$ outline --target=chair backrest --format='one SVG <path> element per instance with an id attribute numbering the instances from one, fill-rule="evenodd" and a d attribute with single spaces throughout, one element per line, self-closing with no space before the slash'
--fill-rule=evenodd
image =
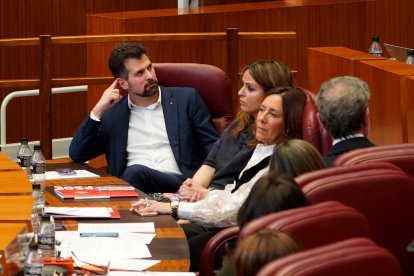
<path id="1" fill-rule="evenodd" d="M 379 169 L 377 170 L 385 169 L 389 169 L 400 170 L 400 168 L 395 165 L 388 162 L 371 162 L 373 163 L 361 164 L 356 164 L 351 167 L 348 166 L 338 167 L 334 170 L 327 169 L 319 170 L 303 174 L 295 178 L 296 181 L 299 186 L 302 187 L 308 184 L 321 178 L 327 177 L 333 175 L 351 172 L 353 171 L 357 172 L 358 171 L 362 171 L 372 169 Z"/>
<path id="2" fill-rule="evenodd" d="M 399 167 L 408 174 L 414 177 L 414 143 L 404 144 L 387 145 L 358 149 L 347 152 L 338 157 L 333 163 L 333 166 L 339 166 L 355 164 L 360 164 L 362 163 L 367 164 L 371 162 L 386 161 L 394 164 Z"/>
<path id="3" fill-rule="evenodd" d="M 206 104 L 210 112 L 219 135 L 228 126 L 233 119 L 232 102 L 232 92 L 230 79 L 224 71 L 212 65 L 192 63 L 154 63 L 154 66 L 158 80 L 160 85 L 172 87 L 191 87 L 196 88 Z"/>
<path id="4" fill-rule="evenodd" d="M 266 265 L 258 272 L 257 276 L 329 276 L 333 275 L 338 276 L 364 276 L 368 275 L 385 276 L 397 276 L 401 275 L 401 271 L 398 262 L 394 256 L 384 248 L 378 246 L 372 241 L 365 238 L 352 238 L 323 246 L 289 255 L 276 260 Z"/>
<path id="5" fill-rule="evenodd" d="M 367 220 L 363 214 L 357 210 L 335 201 L 329 201 L 304 207 L 287 210 L 267 215 L 256 219 L 250 222 L 242 228 L 239 234 L 239 239 L 243 239 L 248 236 L 264 228 L 281 230 L 290 234 L 300 243 L 302 249 L 308 249 L 338 241 L 345 239 L 356 237 L 362 237 L 371 238 L 371 231 Z"/>
<path id="6" fill-rule="evenodd" d="M 216 254 L 223 245 L 232 240 L 238 239 L 239 229 L 238 225 L 224 229 L 216 234 L 208 241 L 203 250 L 201 255 L 199 275 L 202 276 L 209 276 L 214 275 L 214 262 Z"/>
<path id="7" fill-rule="evenodd" d="M 371 227 L 372 235 L 373 240 L 387 249 L 396 256 L 400 263 L 405 275 L 414 275 L 414 267 L 413 256 L 406 251 L 406 248 L 414 236 L 414 179 L 402 171 L 398 168 L 363 168 L 365 164 L 340 167 L 334 167 L 315 172 L 307 173 L 314 175 L 310 177 L 304 175 L 296 178 L 296 180 L 312 203 L 334 200 L 339 201 L 360 211 L 365 215 Z M 302 180 L 310 180 L 311 180 L 303 184 Z"/>
<path id="8" fill-rule="evenodd" d="M 316 95 L 312 92 L 302 87 L 296 87 L 307 95 L 307 102 L 305 106 L 303 118 L 303 139 L 307 141 L 316 147 L 322 155 L 326 154 L 331 147 L 332 141 L 330 137 L 320 124 L 317 115 Z"/>

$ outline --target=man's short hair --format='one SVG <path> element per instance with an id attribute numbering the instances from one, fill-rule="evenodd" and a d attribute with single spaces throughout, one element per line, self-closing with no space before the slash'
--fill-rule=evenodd
<path id="1" fill-rule="evenodd" d="M 124 65 L 124 61 L 130 58 L 139 59 L 147 52 L 146 48 L 141 44 L 136 44 L 122 43 L 115 48 L 111 53 L 108 63 L 108 66 L 112 74 L 116 78 L 121 77 L 128 80 L 128 75 L 126 69 Z"/>
<path id="2" fill-rule="evenodd" d="M 333 78 L 323 83 L 318 94 L 317 99 L 319 118 L 325 128 L 332 137 L 337 138 L 344 138 L 360 131 L 364 122 L 366 109 L 368 106 L 370 98 L 370 93 L 369 88 L 366 82 L 358 78 L 349 76 Z"/>

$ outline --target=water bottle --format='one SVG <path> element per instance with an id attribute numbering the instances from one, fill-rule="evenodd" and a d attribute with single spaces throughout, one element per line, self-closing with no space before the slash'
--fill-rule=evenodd
<path id="1" fill-rule="evenodd" d="M 413 65 L 414 67 L 414 50 L 412 49 L 411 49 L 407 51 L 407 57 L 405 61 L 406 64 Z"/>
<path id="2" fill-rule="evenodd" d="M 31 171 L 30 164 L 32 156 L 32 151 L 29 146 L 28 143 L 28 139 L 26 138 L 21 138 L 21 144 L 18 150 L 17 155 L 17 159 L 18 163 L 24 171 L 25 171 L 29 178 L 31 177 Z"/>
<path id="3" fill-rule="evenodd" d="M 373 38 L 372 36 L 372 41 L 370 46 L 368 50 L 369 53 L 376 56 L 382 56 L 383 51 L 379 41 L 380 41 L 380 38 L 378 36 L 374 36 Z"/>
<path id="4" fill-rule="evenodd" d="M 36 205 L 33 205 L 32 209 L 31 220 L 32 230 L 34 234 L 37 234 L 39 232 L 40 224 L 40 214 Z"/>
<path id="5" fill-rule="evenodd" d="M 46 170 L 45 159 L 41 151 L 41 146 L 39 145 L 34 145 L 34 152 L 30 162 L 31 172 L 32 174 L 33 184 L 40 184 L 41 186 L 41 190 L 43 191 L 45 187 L 45 174 Z"/>
<path id="6" fill-rule="evenodd" d="M 54 222 L 51 221 L 51 217 L 49 216 L 43 216 L 39 231 L 38 238 L 38 244 L 44 258 L 50 258 L 55 257 L 55 231 Z"/>
<path id="7" fill-rule="evenodd" d="M 43 215 L 45 206 L 45 200 L 43 195 L 43 191 L 41 189 L 41 185 L 36 183 L 32 185 L 32 193 L 34 200 L 34 205 L 36 208 L 38 214 Z"/>
<path id="8" fill-rule="evenodd" d="M 30 243 L 29 246 L 29 252 L 26 258 L 23 271 L 24 271 L 24 275 L 32 275 L 41 276 L 43 271 L 43 263 L 42 256 L 38 251 L 38 245 L 35 243 Z"/>

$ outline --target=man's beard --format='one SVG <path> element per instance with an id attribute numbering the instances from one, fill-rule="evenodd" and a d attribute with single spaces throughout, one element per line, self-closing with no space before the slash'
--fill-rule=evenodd
<path id="1" fill-rule="evenodd" d="M 158 92 L 158 84 L 157 80 L 151 80 L 144 86 L 144 90 L 142 94 L 139 95 L 142 97 L 152 97 L 154 95 Z"/>

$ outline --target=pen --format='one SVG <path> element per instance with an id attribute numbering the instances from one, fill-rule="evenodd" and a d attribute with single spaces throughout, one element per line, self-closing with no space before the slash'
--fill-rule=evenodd
<path id="1" fill-rule="evenodd" d="M 80 237 L 119 237 L 119 233 L 117 232 L 81 232 L 80 235 Z"/>

